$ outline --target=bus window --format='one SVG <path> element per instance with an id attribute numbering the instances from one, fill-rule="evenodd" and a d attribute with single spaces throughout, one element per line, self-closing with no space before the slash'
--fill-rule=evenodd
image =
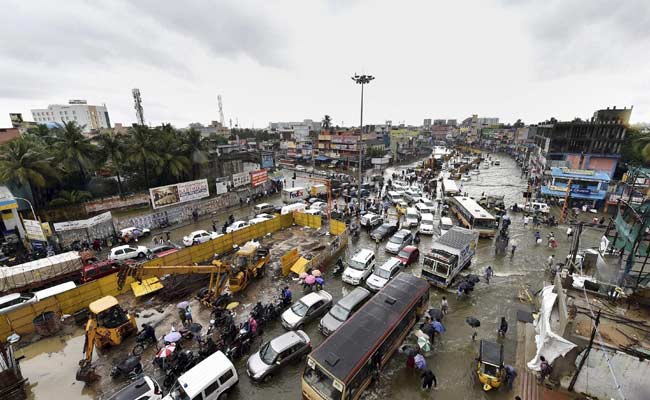
<path id="1" fill-rule="evenodd" d="M 362 387 L 364 383 L 371 375 L 373 371 L 372 358 L 370 358 L 366 364 L 361 368 L 355 376 L 346 387 L 346 399 L 353 399 L 355 398 L 360 387 Z"/>
<path id="2" fill-rule="evenodd" d="M 309 366 L 310 362 L 308 360 L 308 364 L 305 370 L 303 377 L 307 383 L 308 383 L 325 398 L 332 400 L 340 400 L 342 393 L 334 387 L 334 380 L 328 375 L 322 372 L 315 364 L 313 368 Z"/>

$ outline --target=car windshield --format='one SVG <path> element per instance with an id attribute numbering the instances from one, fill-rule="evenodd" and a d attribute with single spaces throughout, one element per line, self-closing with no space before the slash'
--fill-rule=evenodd
<path id="1" fill-rule="evenodd" d="M 388 279 L 390 276 L 390 271 L 386 269 L 380 268 L 374 272 L 375 275 L 381 278 L 383 278 Z"/>
<path id="2" fill-rule="evenodd" d="M 410 219 L 417 219 L 417 215 L 415 214 L 407 214 L 407 217 L 405 218 Z"/>
<path id="3" fill-rule="evenodd" d="M 346 321 L 349 315 L 349 311 L 337 304 L 331 309 L 329 313 L 337 320 L 342 322 Z"/>
<path id="4" fill-rule="evenodd" d="M 364 270 L 365 268 L 365 264 L 359 262 L 354 260 L 351 260 L 349 263 L 349 267 L 356 270 Z"/>
<path id="5" fill-rule="evenodd" d="M 401 244 L 403 241 L 404 237 L 400 235 L 395 235 L 390 238 L 389 242 L 397 244 Z"/>
<path id="6" fill-rule="evenodd" d="M 408 259 L 410 255 L 410 252 L 405 249 L 403 249 L 398 253 L 398 257 L 404 258 Z"/>
<path id="7" fill-rule="evenodd" d="M 292 306 L 291 309 L 297 316 L 301 317 L 305 316 L 307 311 L 310 308 L 301 301 L 299 301 Z"/>
<path id="8" fill-rule="evenodd" d="M 270 365 L 274 362 L 276 357 L 278 353 L 274 350 L 269 341 L 261 347 L 260 352 L 260 357 L 262 361 L 268 365 Z"/>

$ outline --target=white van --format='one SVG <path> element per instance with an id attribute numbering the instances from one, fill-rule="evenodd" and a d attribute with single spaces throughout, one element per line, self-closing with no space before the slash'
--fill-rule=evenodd
<path id="1" fill-rule="evenodd" d="M 281 215 L 284 215 L 292 213 L 295 211 L 301 212 L 305 212 L 307 206 L 303 203 L 295 203 L 282 207 L 281 211 Z"/>
<path id="2" fill-rule="evenodd" d="M 454 226 L 452 221 L 451 218 L 447 217 L 441 217 L 439 222 L 440 236 L 444 235 L 444 234 Z"/>
<path id="3" fill-rule="evenodd" d="M 435 233 L 434 228 L 434 218 L 433 214 L 429 213 L 424 213 L 422 214 L 421 215 L 421 219 L 419 228 L 419 232 L 423 234 L 426 234 L 431 235 Z"/>
<path id="4" fill-rule="evenodd" d="M 275 208 L 272 204 L 266 203 L 263 203 L 255 205 L 254 210 L 254 214 L 262 214 L 267 213 L 271 214 L 275 212 Z"/>
<path id="5" fill-rule="evenodd" d="M 402 194 L 396 191 L 389 191 L 387 195 L 388 200 L 394 204 L 400 201 L 404 200 L 404 198 Z"/>
<path id="6" fill-rule="evenodd" d="M 168 394 L 163 400 L 215 400 L 222 397 L 221 395 L 225 393 L 229 393 L 239 381 L 237 372 L 231 361 L 227 358 L 223 352 L 217 351 L 179 377 Z"/>
<path id="7" fill-rule="evenodd" d="M 359 285 L 373 272 L 376 261 L 374 252 L 367 249 L 361 249 L 356 253 L 355 253 L 348 263 L 347 267 L 342 274 L 342 278 L 343 282 L 353 285 Z"/>
<path id="8" fill-rule="evenodd" d="M 283 203 L 289 204 L 301 201 L 307 199 L 309 196 L 309 191 L 303 187 L 295 187 L 293 188 L 286 188 L 282 190 L 281 196 Z"/>
<path id="9" fill-rule="evenodd" d="M 417 226 L 419 223 L 421 217 L 419 211 L 414 207 L 409 207 L 406 209 L 405 218 L 405 222 L 406 226 L 411 227 Z"/>

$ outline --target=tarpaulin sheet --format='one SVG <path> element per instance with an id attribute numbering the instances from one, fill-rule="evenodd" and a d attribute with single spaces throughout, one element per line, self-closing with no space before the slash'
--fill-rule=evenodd
<path id="1" fill-rule="evenodd" d="M 82 264 L 79 252 L 72 251 L 10 267 L 0 268 L 0 293 L 5 291 L 19 289 L 30 284 L 54 278 L 81 270 Z"/>
<path id="2" fill-rule="evenodd" d="M 541 301 L 540 313 L 535 325 L 536 334 L 535 339 L 537 351 L 535 357 L 527 363 L 527 367 L 532 370 L 536 371 L 540 371 L 540 361 L 539 357 L 542 356 L 551 364 L 557 358 L 566 354 L 577 345 L 565 339 L 551 330 L 550 318 L 553 307 L 558 295 L 553 292 L 554 286 L 550 285 L 543 288 L 540 295 Z"/>

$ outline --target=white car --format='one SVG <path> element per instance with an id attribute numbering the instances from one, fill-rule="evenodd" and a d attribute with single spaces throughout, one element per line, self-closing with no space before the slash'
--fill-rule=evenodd
<path id="1" fill-rule="evenodd" d="M 136 399 L 141 400 L 145 399 L 152 400 L 157 400 L 162 399 L 162 392 L 158 383 L 152 378 L 146 375 L 137 378 L 131 383 L 109 398 L 109 400 Z"/>
<path id="2" fill-rule="evenodd" d="M 205 230 L 192 231 L 189 235 L 183 237 L 183 244 L 187 247 L 191 246 L 197 243 L 204 243 L 210 240 L 215 239 L 223 235 L 216 232 L 209 232 Z"/>
<path id="3" fill-rule="evenodd" d="M 359 285 L 373 272 L 376 261 L 375 255 L 373 251 L 366 249 L 359 249 L 349 261 L 347 266 L 342 275 L 342 281 L 354 286 Z"/>
<path id="4" fill-rule="evenodd" d="M 327 206 L 327 202 L 317 201 L 313 203 L 312 203 L 309 208 L 311 209 L 315 209 L 321 211 L 325 210 Z"/>
<path id="5" fill-rule="evenodd" d="M 296 165 L 295 170 L 298 171 L 306 171 L 306 168 L 304 166 L 300 165 Z"/>
<path id="6" fill-rule="evenodd" d="M 421 219 L 419 228 L 419 232 L 423 234 L 431 235 L 435 233 L 434 222 L 434 218 L 433 214 L 429 213 L 425 213 L 421 214 Z"/>
<path id="7" fill-rule="evenodd" d="M 268 214 L 259 214 L 252 219 L 248 221 L 249 226 L 264 222 L 265 222 L 274 218 L 274 217 Z"/>
<path id="8" fill-rule="evenodd" d="M 133 227 L 130 227 L 124 228 L 120 230 L 120 236 L 123 237 L 127 235 L 133 238 L 137 238 L 147 236 L 150 234 L 150 230 L 147 228 L 140 228 L 132 226 Z"/>
<path id="9" fill-rule="evenodd" d="M 332 305 L 332 295 L 323 290 L 310 293 L 304 296 L 294 304 L 281 315 L 281 321 L 284 328 L 288 330 L 302 330 L 305 324 L 328 312 Z"/>
<path id="10" fill-rule="evenodd" d="M 147 247 L 143 246 L 138 246 L 136 247 L 128 245 L 123 245 L 112 248 L 108 257 L 109 260 L 124 260 L 138 258 L 143 258 L 149 255 L 150 251 Z"/>
<path id="11" fill-rule="evenodd" d="M 433 213 L 435 208 L 434 203 L 427 199 L 421 199 L 420 202 L 415 205 L 415 207 L 419 212 L 423 214 L 428 213 Z"/>
<path id="12" fill-rule="evenodd" d="M 245 221 L 236 221 L 226 228 L 226 233 L 230 233 L 247 227 L 249 226 L 249 223 Z"/>
<path id="13" fill-rule="evenodd" d="M 380 225 L 384 222 L 383 221 L 382 217 L 378 215 L 371 212 L 370 212 L 363 214 L 360 219 L 360 225 L 366 227 L 366 226 L 375 227 Z"/>
<path id="14" fill-rule="evenodd" d="M 274 218 L 275 218 L 275 216 L 270 214 L 264 213 L 260 214 L 255 215 L 254 219 L 263 219 L 270 220 Z"/>
<path id="15" fill-rule="evenodd" d="M 405 218 L 405 225 L 409 227 L 417 227 L 420 221 L 421 217 L 420 213 L 417 209 L 413 207 L 409 207 L 406 211 Z"/>

